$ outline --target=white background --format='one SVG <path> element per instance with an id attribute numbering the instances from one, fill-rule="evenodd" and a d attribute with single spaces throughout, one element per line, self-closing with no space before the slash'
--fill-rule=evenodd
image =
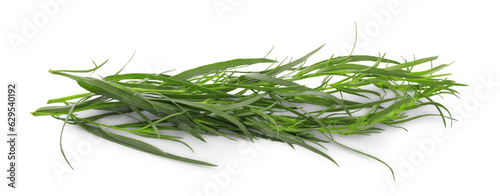
<path id="1" fill-rule="evenodd" d="M 1 180 L 0 190 L 3 195 L 22 195 L 48 193 L 52 195 L 125 194 L 184 195 L 229 195 L 499 195 L 500 174 L 498 117 L 500 86 L 498 57 L 500 40 L 498 3 L 491 1 L 413 1 L 409 0 L 293 1 L 236 0 L 144 1 L 70 1 L 37 0 L 33 1 L 3 1 L 0 5 L 0 50 L 2 99 L 5 103 L 6 82 L 18 82 L 18 108 L 20 136 L 18 190 L 7 188 L 5 180 Z M 358 33 L 365 36 L 354 53 L 376 55 L 380 52 L 394 59 L 439 55 L 438 64 L 456 62 L 442 72 L 453 73 L 450 78 L 471 86 L 459 88 L 462 99 L 447 97 L 442 101 L 460 121 L 451 128 L 444 128 L 438 118 L 421 119 L 404 125 L 410 132 L 392 128 L 380 134 L 339 138 L 342 142 L 377 156 L 392 166 L 397 174 L 397 182 L 391 181 L 391 175 L 386 167 L 370 159 L 328 144 L 328 153 L 340 163 L 340 169 L 323 158 L 299 147 L 295 151 L 285 144 L 265 142 L 257 146 L 242 141 L 235 142 L 222 138 L 208 136 L 206 144 L 191 138 L 185 139 L 195 150 L 195 155 L 180 145 L 164 141 L 154 142 L 167 151 L 200 159 L 218 164 L 218 168 L 201 167 L 150 155 L 101 140 L 75 127 L 69 126 L 65 131 L 63 143 L 67 152 L 73 151 L 75 171 L 70 172 L 59 151 L 59 133 L 62 123 L 49 117 L 34 117 L 29 113 L 44 105 L 48 99 L 83 92 L 74 81 L 47 73 L 48 69 L 80 69 L 92 67 L 92 59 L 99 63 L 109 58 L 109 63 L 98 73 L 104 75 L 116 72 L 136 49 L 136 55 L 124 72 L 156 72 L 173 69 L 183 70 L 205 64 L 236 58 L 261 58 L 275 45 L 271 58 L 299 57 L 326 42 L 325 47 L 308 62 L 329 58 L 331 54 L 347 55 L 346 49 L 354 42 L 355 22 L 358 26 Z M 4 142 L 2 146 L 1 167 L 7 167 L 7 148 Z M 47 2 L 52 5 L 47 9 L 42 8 Z M 227 164 L 236 166 L 228 171 Z M 5 119 L 5 111 L 0 116 Z"/>

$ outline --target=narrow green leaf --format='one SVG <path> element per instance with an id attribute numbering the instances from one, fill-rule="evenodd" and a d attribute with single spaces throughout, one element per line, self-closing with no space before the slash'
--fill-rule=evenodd
<path id="1" fill-rule="evenodd" d="M 175 160 L 196 164 L 208 166 L 218 166 L 213 164 L 202 161 L 197 160 L 183 157 L 171 154 L 163 151 L 151 145 L 141 141 L 120 135 L 104 130 L 100 128 L 87 125 L 76 120 L 75 122 L 81 127 L 93 134 L 107 140 L 129 147 L 138 150 L 159 156 Z"/>
<path id="2" fill-rule="evenodd" d="M 260 63 L 272 63 L 276 61 L 268 59 L 262 58 L 258 58 L 256 59 L 237 59 L 221 62 L 211 64 L 202 66 L 182 72 L 178 74 L 171 77 L 173 79 L 181 80 L 185 80 L 198 76 L 204 75 L 208 73 L 212 73 L 217 71 L 244 65 L 250 65 Z"/>
<path id="3" fill-rule="evenodd" d="M 434 60 L 438 58 L 438 56 L 432 56 L 434 57 L 429 57 L 420 59 L 413 61 L 408 62 L 399 64 L 386 68 L 386 69 L 391 71 L 392 70 L 399 70 L 410 67 L 421 64 Z"/>

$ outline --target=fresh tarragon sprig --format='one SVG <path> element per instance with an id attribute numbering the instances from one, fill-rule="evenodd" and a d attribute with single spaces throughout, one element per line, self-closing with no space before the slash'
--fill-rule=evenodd
<path id="1" fill-rule="evenodd" d="M 183 131 L 203 141 L 205 136 L 221 136 L 231 139 L 267 139 L 286 143 L 293 147 L 300 146 L 320 155 L 337 164 L 333 158 L 322 150 L 324 143 L 332 143 L 372 158 L 384 164 L 393 172 L 389 165 L 375 157 L 335 141 L 335 135 L 351 135 L 356 134 L 367 135 L 380 132 L 389 127 L 405 128 L 396 125 L 423 117 L 436 116 L 442 118 L 444 125 L 454 120 L 446 107 L 440 103 L 433 101 L 432 97 L 450 94 L 458 97 L 458 93 L 453 87 L 466 86 L 446 78 L 449 74 L 434 74 L 451 64 L 444 64 L 417 71 L 411 71 L 417 66 L 430 63 L 438 58 L 431 57 L 402 62 L 388 59 L 383 56 L 355 55 L 333 57 L 307 66 L 306 60 L 323 47 L 321 46 L 301 58 L 287 62 L 277 62 L 268 58 L 237 59 L 205 65 L 173 75 L 162 73 L 132 73 L 120 74 L 123 68 L 116 74 L 101 78 L 76 75 L 80 73 L 93 73 L 107 62 L 88 70 L 49 70 L 53 74 L 63 76 L 71 79 L 88 92 L 50 100 L 49 104 L 60 103 L 64 105 L 42 107 L 31 113 L 36 116 L 50 115 L 69 124 L 74 124 L 95 135 L 116 143 L 163 157 L 201 165 L 217 166 L 211 163 L 179 156 L 166 152 L 145 142 L 122 135 L 116 132 L 129 132 L 143 137 L 163 139 L 181 143 L 192 149 L 188 144 L 182 141 L 182 137 L 170 135 L 172 131 Z M 123 116 L 131 120 L 128 124 L 103 124 L 102 118 Z M 436 113 L 409 115 L 408 111 L 416 109 L 430 105 L 436 109 Z M 260 66 L 256 64 L 269 64 L 266 69 L 259 71 L 246 71 L 242 68 L 249 66 Z M 78 115 L 84 111 L 96 111 L 89 116 Z M 317 84 L 312 84 L 303 81 L 318 78 Z"/>

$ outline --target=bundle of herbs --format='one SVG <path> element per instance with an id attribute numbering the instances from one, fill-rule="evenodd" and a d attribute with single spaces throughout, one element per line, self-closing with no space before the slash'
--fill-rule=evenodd
<path id="1" fill-rule="evenodd" d="M 325 151 L 324 143 L 332 143 L 372 158 L 384 164 L 392 170 L 387 164 L 375 157 L 344 145 L 336 141 L 335 135 L 372 134 L 393 127 L 404 128 L 396 125 L 424 117 L 435 116 L 442 118 L 444 126 L 453 119 L 447 108 L 440 103 L 433 101 L 432 97 L 450 94 L 458 97 L 458 92 L 452 87 L 465 85 L 445 78 L 450 74 L 433 74 L 451 64 L 432 66 L 432 61 L 438 57 L 432 57 L 400 62 L 388 59 L 383 56 L 353 55 L 332 57 L 307 66 L 305 60 L 322 48 L 321 46 L 303 57 L 292 61 L 277 61 L 265 58 L 237 59 L 202 66 L 173 75 L 162 73 L 136 73 L 120 74 L 122 69 L 115 74 L 99 78 L 78 75 L 78 73 L 92 73 L 104 65 L 107 61 L 88 70 L 52 70 L 48 72 L 75 80 L 87 93 L 80 94 L 49 100 L 49 104 L 59 103 L 59 106 L 45 106 L 31 113 L 36 116 L 49 115 L 64 122 L 63 129 L 65 124 L 74 124 L 95 135 L 119 144 L 163 157 L 201 165 L 216 166 L 211 163 L 175 155 L 161 150 L 143 141 L 131 138 L 118 133 L 122 131 L 149 138 L 156 138 L 179 142 L 191 148 L 172 132 L 183 131 L 203 141 L 205 136 L 222 136 L 232 140 L 243 139 L 252 141 L 256 139 L 267 139 L 285 143 L 293 147 L 300 146 L 320 155 L 337 164 Z M 103 119 L 117 116 L 123 116 L 131 121 L 124 124 L 103 124 Z M 427 106 L 435 108 L 435 112 L 416 115 L 409 115 L 408 111 Z M 257 64 L 268 64 L 266 69 L 259 71 L 246 71 L 241 69 Z M 412 71 L 414 66 L 426 65 L 431 68 Z M 91 115 L 83 116 L 78 114 L 84 111 L 96 111 Z M 306 81 L 318 78 L 322 81 L 312 85 Z"/>

